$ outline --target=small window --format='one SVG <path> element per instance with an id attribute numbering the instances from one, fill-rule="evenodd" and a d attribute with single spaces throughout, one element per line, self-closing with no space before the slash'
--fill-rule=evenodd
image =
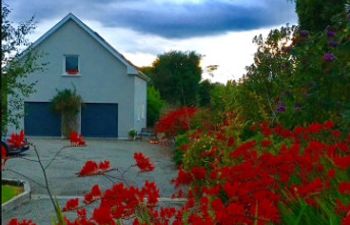
<path id="1" fill-rule="evenodd" d="M 74 75 L 79 74 L 79 59 L 77 55 L 69 55 L 65 56 L 65 72 L 70 75 Z"/>
<path id="2" fill-rule="evenodd" d="M 146 105 L 142 104 L 141 111 L 141 119 L 145 119 L 145 106 Z"/>

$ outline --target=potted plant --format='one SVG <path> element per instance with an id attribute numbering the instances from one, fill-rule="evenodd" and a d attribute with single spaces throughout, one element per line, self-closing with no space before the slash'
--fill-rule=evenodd
<path id="1" fill-rule="evenodd" d="M 81 107 L 83 103 L 81 96 L 77 95 L 75 87 L 73 90 L 67 89 L 61 90 L 57 90 L 57 94 L 56 95 L 52 100 L 52 106 L 53 110 L 57 113 L 60 113 L 62 117 L 62 121 L 61 126 L 63 136 L 68 138 L 70 134 L 74 131 L 79 130 L 78 115 L 80 111 Z"/>
<path id="2" fill-rule="evenodd" d="M 78 69 L 70 69 L 66 71 L 69 75 L 75 75 L 79 73 Z"/>
<path id="3" fill-rule="evenodd" d="M 133 129 L 129 131 L 128 134 L 130 139 L 132 140 L 136 140 L 137 135 L 137 131 L 134 129 Z"/>

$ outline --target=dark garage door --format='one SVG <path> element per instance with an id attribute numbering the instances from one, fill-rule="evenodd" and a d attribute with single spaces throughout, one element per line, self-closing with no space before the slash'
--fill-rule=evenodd
<path id="1" fill-rule="evenodd" d="M 87 103 L 82 107 L 81 118 L 81 132 L 83 136 L 92 137 L 118 137 L 118 104 L 92 103 Z"/>
<path id="2" fill-rule="evenodd" d="M 49 102 L 25 102 L 24 108 L 25 110 L 24 125 L 24 129 L 26 134 L 32 136 L 61 136 L 61 118 L 59 114 L 53 112 Z"/>

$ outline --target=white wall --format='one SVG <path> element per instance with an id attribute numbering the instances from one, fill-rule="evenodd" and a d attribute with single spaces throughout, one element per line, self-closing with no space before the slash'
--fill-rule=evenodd
<path id="1" fill-rule="evenodd" d="M 134 116 L 134 129 L 136 129 L 140 133 L 141 129 L 146 127 L 147 109 L 147 83 L 146 81 L 135 76 L 134 83 L 135 83 L 134 88 L 135 86 L 134 95 L 134 107 L 135 111 Z"/>
<path id="2" fill-rule="evenodd" d="M 127 137 L 127 133 L 134 123 L 134 93 L 133 95 L 135 77 L 127 74 L 127 67 L 113 56 L 104 48 L 74 22 L 70 19 L 66 24 L 35 48 L 46 55 L 40 59 L 41 61 L 50 63 L 45 68 L 45 72 L 36 72 L 28 75 L 27 82 L 37 81 L 35 88 L 37 92 L 24 100 L 26 101 L 41 102 L 48 102 L 57 94 L 56 89 L 61 90 L 65 88 L 72 89 L 74 84 L 78 93 L 86 103 L 118 103 L 118 133 L 119 137 Z M 80 76 L 76 76 L 64 75 L 64 55 L 69 54 L 79 55 L 79 64 Z M 23 130 L 24 119 L 19 122 Z M 9 131 L 13 131 L 13 126 Z"/>

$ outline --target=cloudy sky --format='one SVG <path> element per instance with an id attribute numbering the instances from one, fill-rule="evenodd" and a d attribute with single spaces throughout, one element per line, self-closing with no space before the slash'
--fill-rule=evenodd
<path id="1" fill-rule="evenodd" d="M 293 1 L 283 0 L 62 0 L 58 1 L 48 0 L 11 0 L 6 2 L 12 10 L 11 19 L 16 22 L 25 20 L 34 15 L 37 22 L 37 29 L 29 38 L 34 41 L 70 12 L 74 14 L 90 27 L 101 35 L 108 42 L 137 66 L 150 66 L 158 55 L 170 50 L 195 51 L 204 56 L 201 63 L 203 68 L 209 65 L 216 65 L 220 66 L 212 78 L 205 73 L 203 78 L 209 78 L 214 81 L 225 82 L 230 79 L 237 79 L 244 74 L 246 66 L 252 63 L 253 57 L 256 47 L 252 42 L 254 36 L 260 34 L 266 35 L 270 29 L 279 27 L 287 23 L 296 25 L 297 21 Z"/>

